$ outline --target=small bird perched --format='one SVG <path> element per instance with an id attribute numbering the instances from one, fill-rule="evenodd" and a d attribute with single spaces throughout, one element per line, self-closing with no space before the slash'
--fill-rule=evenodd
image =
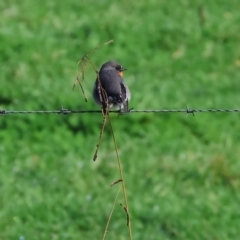
<path id="1" fill-rule="evenodd" d="M 114 61 L 109 61 L 104 63 L 101 68 L 98 74 L 98 77 L 95 82 L 93 90 L 93 97 L 96 103 L 103 106 L 104 113 L 108 112 L 107 105 L 108 102 L 108 108 L 114 108 L 121 111 L 123 109 L 124 112 L 128 112 L 128 103 L 131 97 L 131 94 L 129 89 L 124 82 L 123 77 L 123 71 L 128 69 L 122 67 L 118 62 Z"/>

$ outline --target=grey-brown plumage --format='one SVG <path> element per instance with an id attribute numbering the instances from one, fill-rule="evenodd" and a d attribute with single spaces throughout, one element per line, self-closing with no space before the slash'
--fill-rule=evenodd
<path id="1" fill-rule="evenodd" d="M 99 72 L 99 80 L 97 77 L 93 90 L 93 97 L 96 103 L 103 106 L 104 113 L 105 111 L 106 113 L 107 104 L 106 106 L 106 101 L 104 101 L 105 97 L 105 92 L 108 100 L 108 104 L 109 108 L 114 108 L 117 110 L 122 110 L 125 112 L 129 111 L 128 110 L 128 103 L 131 97 L 131 94 L 129 89 L 124 82 L 124 81 L 122 77 L 123 70 L 127 70 L 121 66 L 118 62 L 114 61 L 109 61 L 105 63 L 104 63 L 101 68 Z M 103 89 L 99 88 L 99 81 L 100 81 L 102 88 Z M 100 98 L 99 94 L 100 92 L 101 96 Z"/>

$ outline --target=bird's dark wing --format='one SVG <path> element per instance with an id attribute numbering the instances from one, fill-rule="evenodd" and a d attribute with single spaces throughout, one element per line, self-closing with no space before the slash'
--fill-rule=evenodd
<path id="1" fill-rule="evenodd" d="M 126 93 L 126 88 L 124 84 L 123 83 L 119 84 L 121 85 L 121 89 L 122 99 L 123 101 L 127 98 Z"/>

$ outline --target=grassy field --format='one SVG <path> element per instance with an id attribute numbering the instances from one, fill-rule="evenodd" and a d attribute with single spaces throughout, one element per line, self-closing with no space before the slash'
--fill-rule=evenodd
<path id="1" fill-rule="evenodd" d="M 0 2 L 1 17 L 0 26 L 0 109 L 13 110 L 51 110 L 64 108 L 88 110 L 100 108 L 93 103 L 91 95 L 95 74 L 90 66 L 86 68 L 84 86 L 89 101 L 85 103 L 79 87 L 72 91 L 72 87 L 78 72 L 77 63 L 87 51 L 111 39 L 115 41 L 93 53 L 90 58 L 97 68 L 110 59 L 117 60 L 129 69 L 125 74 L 125 80 L 133 93 L 130 106 L 137 110 L 146 109 L 211 108 L 240 109 L 240 4 L 239 0 L 197 1 L 188 0 L 170 1 L 159 0 L 119 1 L 52 1 L 11 0 Z M 119 117 L 111 115 L 125 177 L 133 235 L 133 239 L 162 240 L 238 240 L 240 232 L 240 123 L 240 113 L 202 113 L 187 116 L 183 113 L 136 113 Z M 110 187 L 111 183 L 120 177 L 109 124 L 107 124 L 97 162 L 92 161 L 102 122 L 101 114 L 49 115 L 0 115 L 0 240 L 25 240 L 102 239 L 107 220 L 120 184 Z M 115 207 L 106 238 L 121 240 L 129 238 L 125 213 L 119 204 L 124 203 L 122 190 Z"/>

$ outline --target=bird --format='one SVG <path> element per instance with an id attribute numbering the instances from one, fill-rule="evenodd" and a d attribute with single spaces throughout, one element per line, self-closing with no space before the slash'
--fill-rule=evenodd
<path id="1" fill-rule="evenodd" d="M 96 104 L 103 106 L 102 107 L 105 115 L 109 109 L 112 108 L 121 112 L 129 112 L 128 106 L 128 102 L 129 102 L 131 98 L 131 94 L 129 89 L 125 83 L 123 79 L 123 71 L 127 70 L 127 68 L 124 68 L 121 64 L 116 61 L 108 61 L 102 65 L 99 72 L 93 88 L 93 98 Z"/>

